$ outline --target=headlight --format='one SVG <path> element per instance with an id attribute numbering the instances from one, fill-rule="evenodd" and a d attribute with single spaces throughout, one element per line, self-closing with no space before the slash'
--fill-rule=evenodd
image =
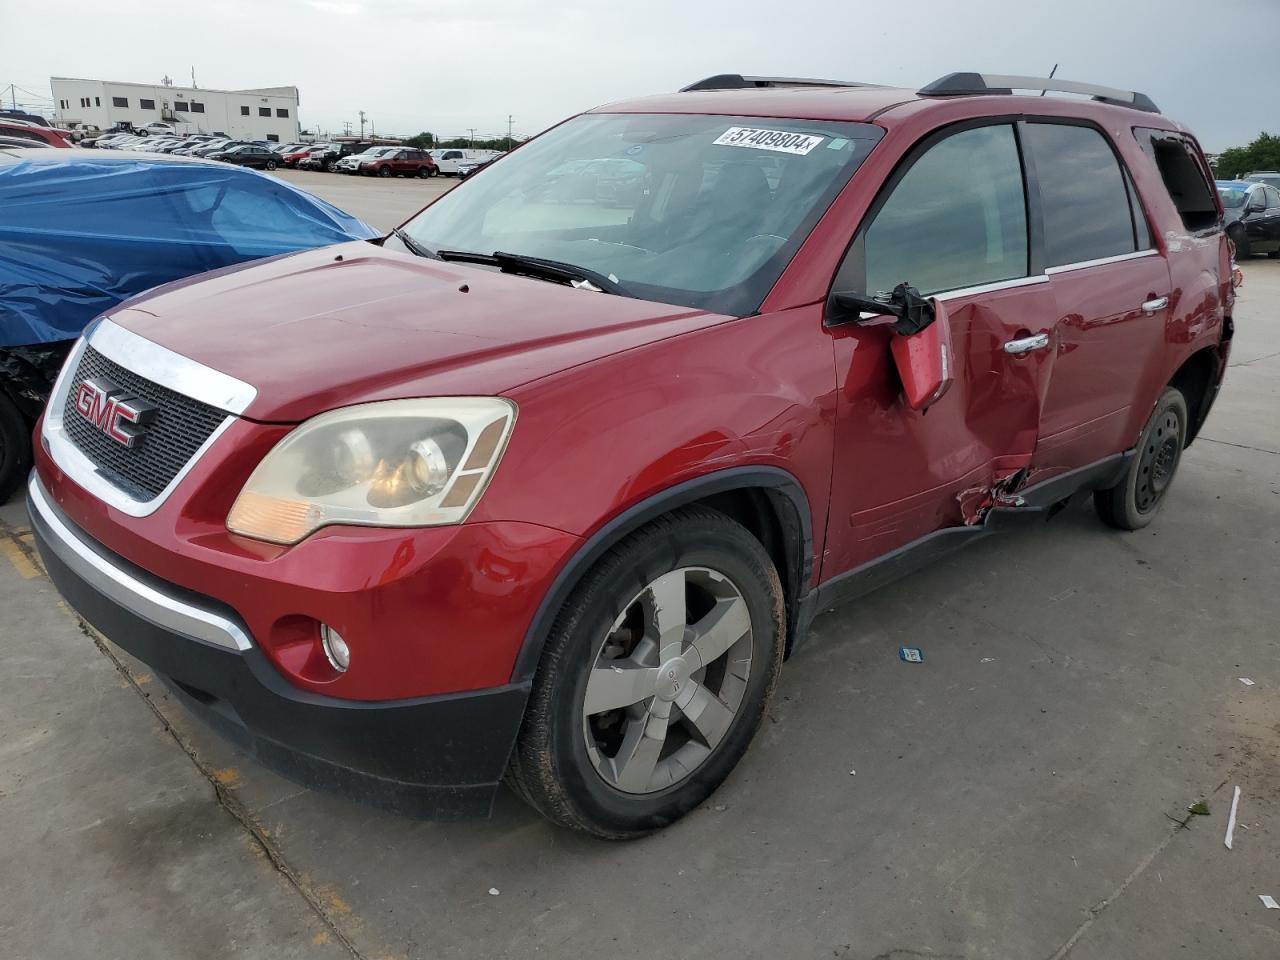
<path id="1" fill-rule="evenodd" d="M 517 413 L 513 404 L 500 398 L 436 398 L 389 401 L 359 405 L 323 414 L 300 425 L 275 446 L 253 472 L 229 513 L 226 526 L 237 534 L 280 544 L 295 544 L 323 526 L 337 524 L 410 527 L 461 523 L 479 498 L 505 448 Z"/>

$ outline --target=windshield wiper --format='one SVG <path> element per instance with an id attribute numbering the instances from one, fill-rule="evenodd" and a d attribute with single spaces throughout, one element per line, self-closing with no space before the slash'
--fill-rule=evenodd
<path id="1" fill-rule="evenodd" d="M 566 281 L 577 288 L 623 296 L 633 296 L 621 283 L 614 278 L 588 268 L 565 262 L 499 251 L 489 254 L 451 250 L 438 250 L 435 255 L 442 260 L 498 266 L 503 272 L 535 277 L 555 281 Z"/>
<path id="2" fill-rule="evenodd" d="M 434 259 L 443 259 L 441 256 L 419 243 L 400 228 L 394 228 L 391 233 L 398 238 L 413 254 L 422 257 Z"/>

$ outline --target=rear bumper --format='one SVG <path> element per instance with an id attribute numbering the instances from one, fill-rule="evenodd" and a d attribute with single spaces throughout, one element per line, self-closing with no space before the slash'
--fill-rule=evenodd
<path id="1" fill-rule="evenodd" d="M 487 815 L 506 766 L 529 692 L 526 684 L 415 699 L 373 702 L 338 699 L 301 690 L 284 679 L 263 653 L 236 612 L 212 599 L 178 588 L 134 566 L 90 539 L 57 509 L 34 473 L 29 488 L 28 507 L 35 541 L 54 584 L 73 607 L 100 632 L 165 679 L 191 711 L 262 764 L 295 781 L 409 816 L 440 818 Z"/>

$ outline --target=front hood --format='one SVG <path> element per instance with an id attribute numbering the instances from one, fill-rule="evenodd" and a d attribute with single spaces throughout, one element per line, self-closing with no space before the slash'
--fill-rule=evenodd
<path id="1" fill-rule="evenodd" d="M 336 407 L 374 400 L 437 395 L 498 395 L 528 381 L 623 350 L 731 319 L 689 308 L 579 290 L 557 284 L 415 257 L 357 241 L 218 271 L 158 288 L 111 315 L 113 322 L 185 356 L 253 385 L 258 395 L 244 415 L 262 421 L 295 422 Z"/>

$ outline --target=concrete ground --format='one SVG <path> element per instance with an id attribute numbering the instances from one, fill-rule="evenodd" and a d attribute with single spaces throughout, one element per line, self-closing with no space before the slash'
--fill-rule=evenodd
<path id="1" fill-rule="evenodd" d="M 1201 438 L 1189 449 L 1162 515 L 1147 531 L 1122 535 L 1102 527 L 1085 504 L 1042 528 L 990 540 L 817 622 L 813 644 L 787 665 L 768 721 L 739 769 L 706 805 L 658 836 L 624 845 L 592 841 L 551 827 L 505 794 L 491 822 L 441 824 L 407 821 L 298 788 L 256 767 L 186 717 L 143 667 L 84 630 L 33 564 L 21 502 L 0 508 L 0 770 L 0 956 L 17 958 L 288 957 L 430 958 L 629 957 L 1086 960 L 1280 957 L 1280 911 L 1264 909 L 1259 894 L 1280 895 L 1280 420 L 1280 261 L 1248 262 L 1228 383 Z M 306 174 L 306 186 L 383 226 L 411 211 L 439 181 L 386 183 Z M 1222 842 L 1234 786 L 1243 790 L 1233 851 Z M 923 665 L 901 663 L 897 646 L 923 647 Z M 1187 806 L 1203 799 L 1210 815 L 1189 816 Z"/>
<path id="2" fill-rule="evenodd" d="M 440 195 L 459 183 L 458 178 L 441 176 L 424 180 L 405 178 L 377 178 L 312 171 L 300 171 L 281 169 L 275 175 L 363 219 L 376 229 L 388 232 Z"/>

